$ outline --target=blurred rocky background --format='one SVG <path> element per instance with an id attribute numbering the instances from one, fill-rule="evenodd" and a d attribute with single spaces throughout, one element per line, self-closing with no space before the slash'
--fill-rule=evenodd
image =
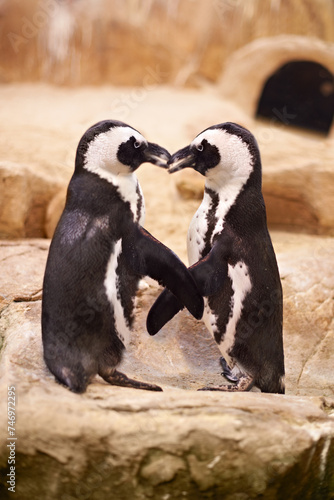
<path id="1" fill-rule="evenodd" d="M 334 498 L 334 224 L 334 0 L 0 0 L 0 249 L 1 421 L 2 429 L 0 448 L 2 498 L 7 498 L 7 386 L 17 387 L 17 498 L 22 499 L 157 499 L 172 500 L 202 498 L 246 500 L 251 498 L 328 500 Z M 56 383 L 45 367 L 42 356 L 40 318 L 43 274 L 50 240 L 64 205 L 67 185 L 72 174 L 77 143 L 89 125 L 107 117 L 125 121 L 172 152 L 189 143 L 204 127 L 232 120 L 250 129 L 258 140 L 263 162 L 263 187 L 270 230 L 277 256 L 284 293 L 284 333 L 287 395 L 199 393 L 195 390 L 208 383 L 222 383 L 218 361 L 220 352 L 203 325 L 183 311 L 154 338 L 149 337 L 145 328 L 146 313 L 160 289 L 152 282 L 140 292 L 134 337 L 124 361 L 124 371 L 131 376 L 163 385 L 162 395 L 107 386 L 98 376 L 85 394 L 78 397 Z M 186 237 L 188 225 L 203 196 L 203 177 L 187 170 L 172 176 L 148 164 L 137 170 L 147 204 L 146 228 L 187 262 Z"/>
<path id="2" fill-rule="evenodd" d="M 259 38 L 274 37 L 283 34 L 316 38 L 329 43 L 334 42 L 333 13 L 333 3 L 329 0 L 250 0 L 246 2 L 242 0 L 31 0 L 1 0 L 1 80 L 6 83 L 16 81 L 46 81 L 59 84 L 73 85 L 82 84 L 142 85 L 147 74 L 145 65 L 161 67 L 158 83 L 198 86 L 206 82 L 218 83 L 229 57 L 239 49 Z"/>

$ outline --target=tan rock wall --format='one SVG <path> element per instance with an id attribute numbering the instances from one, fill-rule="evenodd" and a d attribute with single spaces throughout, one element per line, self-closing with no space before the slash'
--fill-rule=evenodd
<path id="1" fill-rule="evenodd" d="M 44 228 L 45 222 L 46 210 L 50 199 L 57 190 L 62 184 L 55 181 L 41 169 L 33 165 L 26 165 L 7 161 L 5 162 L 0 162 L 0 197 L 1 201 L 0 206 L 0 238 L 37 237 L 45 237 L 46 233 Z"/>
<path id="2" fill-rule="evenodd" d="M 56 0 L 3 0 L 0 5 L 0 48 L 1 54 L 0 81 L 33 80 L 41 79 L 62 84 L 95 84 L 108 83 L 126 85 L 142 85 L 147 73 L 147 67 L 159 70 L 159 83 L 197 84 L 200 80 L 218 81 L 227 58 L 237 49 L 260 37 L 275 36 L 283 33 L 315 37 L 334 43 L 333 2 L 318 0 L 278 0 L 274 2 L 258 0 L 183 0 L 167 2 L 156 0 L 144 0 L 138 3 L 131 0 L 68 0 L 60 2 Z"/>

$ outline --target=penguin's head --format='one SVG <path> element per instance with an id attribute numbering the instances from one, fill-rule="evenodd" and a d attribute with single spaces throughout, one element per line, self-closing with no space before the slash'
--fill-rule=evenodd
<path id="1" fill-rule="evenodd" d="M 84 169 L 97 173 L 103 177 L 110 174 L 115 175 L 129 175 L 135 171 L 142 163 L 149 162 L 161 167 L 167 168 L 170 155 L 167 150 L 154 143 L 150 143 L 136 130 L 130 126 L 122 122 L 114 120 L 106 120 L 97 123 L 88 129 L 80 140 L 77 150 L 76 161 L 76 171 Z"/>
<path id="2" fill-rule="evenodd" d="M 209 127 L 202 132 L 192 141 L 190 145 L 178 151 L 172 155 L 168 163 L 170 173 L 176 172 L 186 167 L 190 167 L 197 171 L 207 178 L 219 185 L 227 183 L 237 178 L 246 181 L 255 169 L 259 170 L 259 174 L 261 177 L 261 167 L 259 149 L 255 138 L 249 131 L 241 126 L 234 123 L 227 122 Z"/>

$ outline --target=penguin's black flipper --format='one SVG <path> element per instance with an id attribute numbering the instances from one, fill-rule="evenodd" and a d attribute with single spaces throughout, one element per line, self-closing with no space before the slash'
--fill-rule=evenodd
<path id="1" fill-rule="evenodd" d="M 196 282 L 198 288 L 203 297 L 213 295 L 219 292 L 223 286 L 228 272 L 228 266 L 224 248 L 221 246 L 215 245 L 207 255 L 188 269 Z"/>
<path id="2" fill-rule="evenodd" d="M 148 232 L 140 226 L 134 225 L 131 231 L 127 232 L 123 239 L 122 247 L 125 258 L 134 273 L 140 276 L 149 276 L 171 291 L 181 303 L 185 305 L 189 311 L 195 318 L 199 319 L 203 316 L 204 303 L 202 295 L 199 292 L 194 279 L 186 267 L 176 255 L 168 248 L 156 239 Z"/>
<path id="3" fill-rule="evenodd" d="M 222 254 L 222 247 L 214 246 L 207 256 L 196 263 L 188 269 L 195 281 L 202 296 L 209 296 L 219 292 L 223 285 L 227 276 L 228 268 L 227 261 Z M 183 304 L 170 291 L 165 289 L 156 300 L 149 311 L 147 318 L 147 330 L 150 335 L 154 335 L 183 308 Z"/>
<path id="4" fill-rule="evenodd" d="M 175 316 L 178 312 L 184 308 L 183 304 L 178 300 L 176 296 L 167 289 L 164 289 L 158 297 L 150 309 L 148 313 L 147 318 L 146 325 L 148 333 L 152 336 L 159 332 L 159 330 Z"/>

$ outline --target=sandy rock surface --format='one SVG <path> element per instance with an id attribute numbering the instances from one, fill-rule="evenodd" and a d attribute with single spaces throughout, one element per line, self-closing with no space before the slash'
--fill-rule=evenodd
<path id="1" fill-rule="evenodd" d="M 334 397 L 333 345 L 334 327 L 334 271 L 328 271 L 334 258 L 334 242 L 331 238 L 274 232 L 273 236 L 284 292 L 284 337 L 287 393 L 293 395 Z M 128 375 L 159 383 L 168 388 L 195 390 L 203 386 L 222 382 L 218 360 L 220 353 L 215 342 L 201 321 L 194 320 L 187 311 L 182 311 L 153 338 L 148 335 L 146 329 L 146 314 L 161 289 L 155 282 L 147 277 L 145 287 L 138 292 L 137 302 L 136 325 L 132 341 L 123 362 L 124 370 Z M 48 240 L 37 239 L 14 242 L 0 241 L 0 257 L 1 269 L 0 288 L 2 292 L 0 298 L 1 330 L 5 340 L 3 354 L 9 363 L 8 367 L 15 372 L 17 359 L 24 370 L 28 366 L 35 368 L 30 375 L 34 378 L 37 372 L 42 379 L 54 380 L 45 368 L 41 353 L 40 322 L 40 310 L 42 291 L 42 282 L 49 244 Z M 22 331 L 18 325 L 25 325 Z"/>
<path id="2" fill-rule="evenodd" d="M 15 386 L 17 401 L 17 457 L 20 474 L 16 487 L 20 499 L 40 499 L 77 498 L 88 493 L 97 500 L 105 495 L 111 499 L 172 498 L 245 498 L 289 498 L 330 499 L 334 488 L 332 481 L 334 470 L 334 382 L 332 366 L 333 338 L 333 273 L 327 273 L 334 248 L 331 238 L 308 236 L 292 236 L 287 233 L 273 233 L 278 257 L 285 298 L 284 340 L 285 344 L 287 395 L 200 393 L 195 390 L 204 385 L 222 383 L 218 361 L 220 352 L 203 325 L 183 311 L 152 339 L 145 330 L 146 313 L 160 290 L 153 281 L 138 295 L 136 320 L 133 337 L 121 368 L 128 376 L 162 385 L 164 393 L 154 394 L 143 391 L 111 387 L 97 376 L 84 395 L 76 395 L 56 383 L 43 363 L 40 326 L 41 287 L 48 246 L 47 240 L 3 241 L 0 246 L 0 289 L 7 292 L 1 298 L 0 334 L 3 341 L 0 372 L 1 420 L 5 429 L 7 387 Z M 7 441 L 3 435 L 0 445 L 0 462 L 3 471 L 6 467 Z M 316 275 L 312 266 L 315 256 L 320 256 L 325 267 Z"/>

